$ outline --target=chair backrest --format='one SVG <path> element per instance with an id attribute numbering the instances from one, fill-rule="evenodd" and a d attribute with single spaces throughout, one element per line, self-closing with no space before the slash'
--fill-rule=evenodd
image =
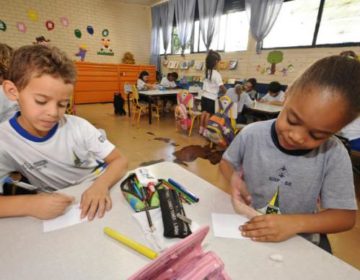
<path id="1" fill-rule="evenodd" d="M 124 86 L 124 92 L 127 96 L 129 93 L 132 93 L 132 85 L 128 83 L 125 83 Z"/>
<path id="2" fill-rule="evenodd" d="M 177 103 L 178 105 L 182 104 L 188 109 L 192 109 L 194 104 L 194 98 L 192 94 L 189 91 L 185 90 L 181 90 L 177 95 Z"/>
<path id="3" fill-rule="evenodd" d="M 136 86 L 137 85 L 132 85 L 131 87 L 131 91 L 133 96 L 133 100 L 135 104 L 138 104 L 139 94 L 138 90 Z"/>

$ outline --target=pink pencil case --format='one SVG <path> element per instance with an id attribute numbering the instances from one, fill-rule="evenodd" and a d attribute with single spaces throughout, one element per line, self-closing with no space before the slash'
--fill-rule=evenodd
<path id="1" fill-rule="evenodd" d="M 204 252 L 201 245 L 210 228 L 207 226 L 200 229 L 166 250 L 158 257 L 129 278 L 129 280 L 170 280 L 174 279 L 189 280 L 197 279 L 218 280 L 226 280 L 230 279 L 224 269 L 224 264 L 220 258 L 213 252 Z"/>

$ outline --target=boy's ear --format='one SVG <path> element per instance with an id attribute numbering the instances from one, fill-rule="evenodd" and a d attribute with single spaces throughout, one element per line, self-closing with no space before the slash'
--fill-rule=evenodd
<path id="1" fill-rule="evenodd" d="M 9 99 L 13 101 L 17 101 L 18 99 L 19 93 L 17 88 L 13 82 L 9 80 L 4 80 L 2 84 L 5 94 L 8 98 Z"/>

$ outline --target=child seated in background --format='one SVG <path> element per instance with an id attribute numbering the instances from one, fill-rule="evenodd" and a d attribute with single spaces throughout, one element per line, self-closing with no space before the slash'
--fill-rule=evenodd
<path id="1" fill-rule="evenodd" d="M 178 78 L 178 74 L 175 72 L 171 72 L 167 74 L 167 77 L 163 77 L 160 83 L 160 85 L 166 88 L 176 88 L 177 86 L 176 82 Z"/>
<path id="2" fill-rule="evenodd" d="M 237 104 L 237 116 L 236 123 L 246 123 L 246 119 L 244 115 L 242 113 L 244 106 L 251 107 L 253 103 L 253 102 L 249 95 L 243 89 L 242 85 L 240 84 L 236 84 L 234 88 L 230 88 L 227 90 L 226 95 L 229 96 L 234 103 Z"/>
<path id="3" fill-rule="evenodd" d="M 2 84 L 5 79 L 7 79 L 9 65 L 10 63 L 11 57 L 13 53 L 13 49 L 9 46 L 5 44 L 0 43 L 0 122 L 6 121 L 7 120 L 14 116 L 15 114 L 19 109 L 17 102 L 9 100 L 5 94 L 3 90 Z"/>
<path id="4" fill-rule="evenodd" d="M 220 166 L 221 172 L 229 182 L 231 187 L 233 205 L 237 212 L 247 215 L 251 219 L 239 229 L 243 235 L 256 241 L 273 242 L 285 240 L 297 234 L 301 234 L 308 239 L 326 250 L 331 251 L 330 245 L 326 237 L 326 233 L 335 233 L 351 229 L 355 225 L 357 207 L 351 161 L 343 143 L 337 138 L 332 136 L 357 117 L 360 111 L 360 61 L 339 56 L 332 56 L 321 59 L 312 65 L 289 87 L 286 102 L 277 119 L 259 122 L 246 126 L 236 137 L 224 154 Z M 270 215 L 259 215 L 255 209 L 261 213 Z"/>
<path id="5" fill-rule="evenodd" d="M 268 89 L 268 93 L 258 101 L 274 105 L 283 105 L 285 99 L 285 95 L 284 91 L 281 90 L 281 85 L 279 82 L 275 81 L 274 81 L 270 83 Z"/>
<path id="6" fill-rule="evenodd" d="M 3 88 L 8 98 L 18 102 L 21 110 L 11 119 L 0 124 L 0 189 L 4 179 L 12 172 L 19 172 L 41 191 L 54 191 L 78 184 L 86 180 L 95 179 L 90 186 L 83 192 L 80 203 L 81 211 L 81 218 L 87 217 L 90 221 L 97 215 L 100 219 L 105 212 L 110 210 L 112 205 L 108 190 L 125 174 L 127 167 L 127 161 L 115 146 L 111 143 L 93 126 L 87 121 L 76 116 L 64 115 L 70 97 L 73 93 L 76 76 L 76 70 L 73 62 L 62 52 L 58 48 L 39 45 L 23 46 L 15 51 L 9 68 L 8 79 L 3 82 Z M 61 193 L 43 194 L 31 195 L 0 196 L 0 217 L 21 216 L 31 216 L 41 219 L 51 219 L 63 214 L 68 206 L 72 203 L 73 198 Z"/>
<path id="7" fill-rule="evenodd" d="M 137 88 L 140 92 L 140 90 L 146 90 L 153 89 L 156 87 L 152 84 L 148 83 L 149 79 L 149 73 L 146 71 L 141 71 L 137 80 Z"/>
<path id="8" fill-rule="evenodd" d="M 256 83 L 257 85 L 257 80 L 254 78 L 250 78 L 245 82 L 244 86 L 244 90 L 252 100 L 256 100 L 257 98 L 257 91 L 255 89 Z"/>

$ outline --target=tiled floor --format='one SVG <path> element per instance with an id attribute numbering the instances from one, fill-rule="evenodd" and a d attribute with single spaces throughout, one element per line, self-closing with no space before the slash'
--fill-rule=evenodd
<path id="1" fill-rule="evenodd" d="M 175 159 L 173 152 L 189 145 L 204 145 L 208 142 L 197 134 L 197 129 L 194 129 L 193 135 L 189 137 L 183 133 L 175 131 L 175 125 L 173 116 L 169 113 L 161 117 L 158 123 L 154 118 L 152 126 L 148 124 L 147 116 L 143 116 L 138 127 L 130 122 L 132 121 L 126 116 L 114 116 L 112 104 L 77 105 L 77 114 L 86 119 L 99 128 L 105 129 L 109 140 L 115 144 L 127 157 L 129 161 L 129 168 L 132 169 L 142 164 L 161 160 L 172 161 Z M 350 231 L 338 234 L 330 235 L 330 239 L 334 253 L 338 257 L 352 265 L 360 269 L 360 211 L 357 212 L 357 225 Z M 218 165 L 213 165 L 209 161 L 197 158 L 195 161 L 187 163 L 187 169 L 220 188 L 227 191 L 227 187 L 218 169 Z M 357 187 L 360 191 L 360 182 Z"/>

